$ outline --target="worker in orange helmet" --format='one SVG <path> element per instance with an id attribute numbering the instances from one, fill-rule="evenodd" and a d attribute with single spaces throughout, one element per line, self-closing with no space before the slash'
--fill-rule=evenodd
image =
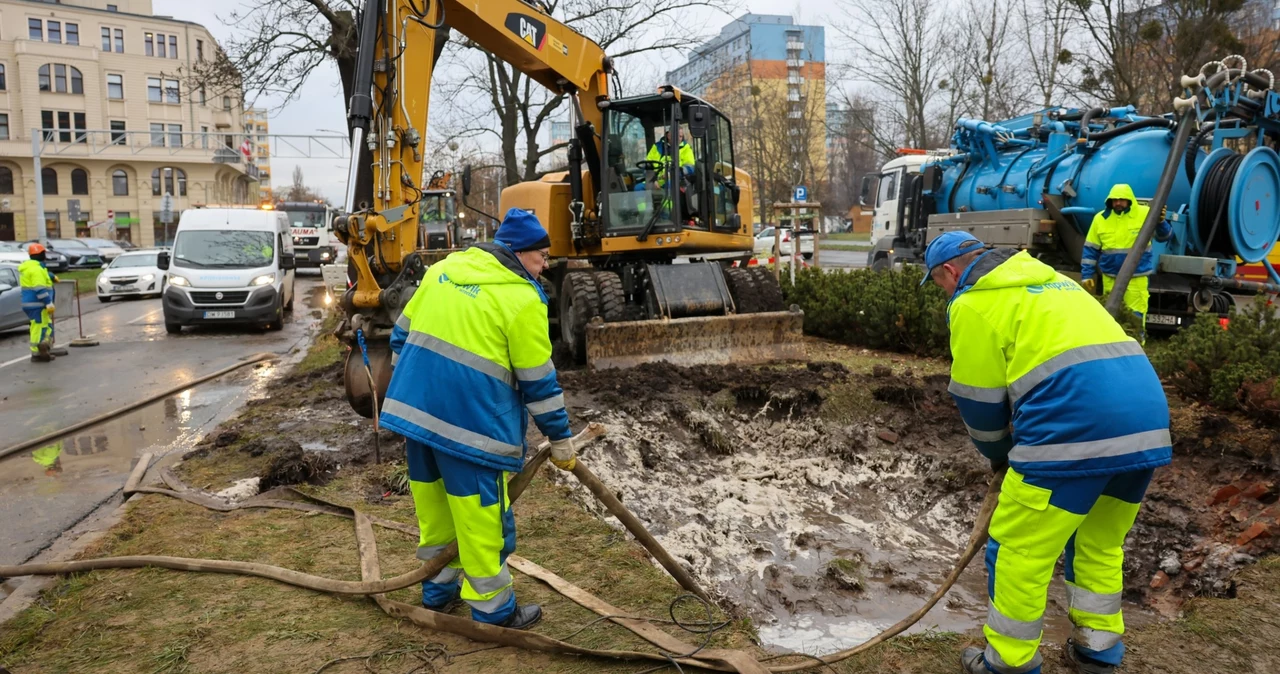
<path id="1" fill-rule="evenodd" d="M 46 251 L 45 247 L 36 241 L 28 246 L 29 259 L 19 265 L 22 307 L 30 322 L 30 338 L 31 358 L 33 362 L 48 362 L 54 359 L 52 352 L 53 340 L 54 286 L 56 279 L 45 267 Z"/>

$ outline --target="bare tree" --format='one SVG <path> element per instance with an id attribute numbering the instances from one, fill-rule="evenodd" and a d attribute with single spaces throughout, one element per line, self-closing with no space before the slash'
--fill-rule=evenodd
<path id="1" fill-rule="evenodd" d="M 323 200 L 318 191 L 306 185 L 301 165 L 295 165 L 291 178 L 291 184 L 284 190 L 276 190 L 275 195 L 278 200 L 297 202 Z"/>
<path id="2" fill-rule="evenodd" d="M 1019 52 L 1031 74 L 1031 81 L 1039 95 L 1039 104 L 1044 107 L 1060 104 L 1060 98 L 1064 93 L 1063 80 L 1073 75 L 1075 58 L 1069 46 L 1073 26 L 1071 9 L 1073 0 L 1020 0 L 1017 7 L 1018 17 L 1018 29 L 1017 41 Z"/>

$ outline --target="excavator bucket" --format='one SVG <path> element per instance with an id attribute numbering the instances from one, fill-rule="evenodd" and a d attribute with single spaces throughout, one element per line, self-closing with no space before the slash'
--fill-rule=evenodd
<path id="1" fill-rule="evenodd" d="M 796 308 L 785 311 L 606 323 L 598 320 L 586 326 L 586 348 L 587 364 L 595 369 L 627 368 L 650 362 L 666 362 L 681 366 L 708 364 L 753 364 L 783 360 L 801 360 L 805 358 L 805 347 L 802 339 L 803 311 Z"/>

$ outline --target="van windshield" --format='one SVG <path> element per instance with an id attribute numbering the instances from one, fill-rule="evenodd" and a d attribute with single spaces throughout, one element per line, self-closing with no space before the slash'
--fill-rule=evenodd
<path id="1" fill-rule="evenodd" d="M 274 236 L 272 232 L 237 230 L 190 230 L 179 233 L 174 248 L 173 263 L 176 267 L 245 269 L 270 266 L 274 259 Z"/>

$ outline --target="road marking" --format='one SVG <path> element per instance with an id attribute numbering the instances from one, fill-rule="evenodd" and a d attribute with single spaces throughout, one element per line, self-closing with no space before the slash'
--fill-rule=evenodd
<path id="1" fill-rule="evenodd" d="M 22 356 L 0 364 L 0 368 L 2 368 L 15 364 L 24 360 L 27 360 L 31 357 L 28 355 L 26 356 Z"/>
<path id="2" fill-rule="evenodd" d="M 127 322 L 126 324 L 131 325 L 135 324 L 152 317 L 158 312 L 162 310 L 157 309 L 147 313 L 133 320 Z"/>

